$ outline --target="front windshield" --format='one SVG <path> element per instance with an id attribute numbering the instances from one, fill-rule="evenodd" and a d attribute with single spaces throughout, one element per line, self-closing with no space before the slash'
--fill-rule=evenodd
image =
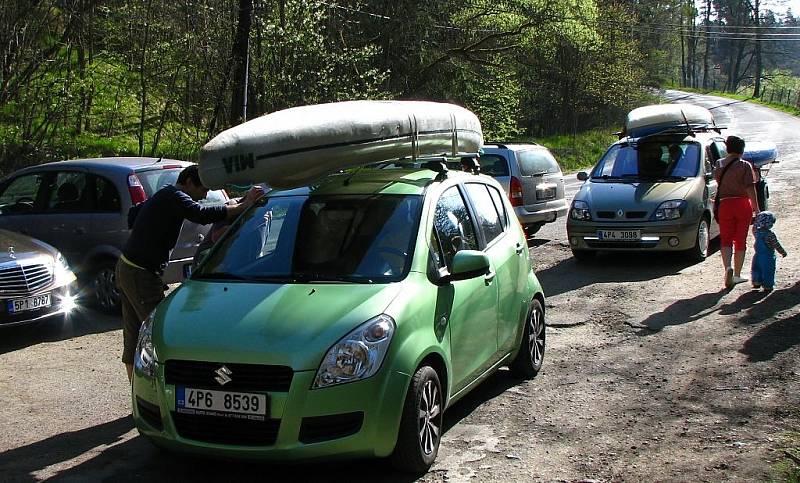
<path id="1" fill-rule="evenodd" d="M 592 174 L 592 179 L 677 179 L 697 176 L 700 168 L 700 152 L 698 143 L 686 142 L 674 142 L 659 140 L 655 141 L 641 141 L 635 145 L 626 143 L 613 145 L 596 166 Z"/>
<path id="2" fill-rule="evenodd" d="M 219 279 L 288 282 L 387 282 L 401 280 L 409 270 L 422 201 L 421 196 L 383 195 L 353 195 L 319 196 L 264 197 L 236 221 L 192 277 L 196 279 Z"/>

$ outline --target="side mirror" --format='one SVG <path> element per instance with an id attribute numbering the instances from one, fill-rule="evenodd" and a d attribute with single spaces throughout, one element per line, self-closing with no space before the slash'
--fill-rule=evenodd
<path id="1" fill-rule="evenodd" d="M 588 178 L 588 173 L 587 173 L 583 171 L 577 173 L 577 179 L 581 181 L 586 181 Z"/>
<path id="2" fill-rule="evenodd" d="M 484 275 L 489 272 L 490 264 L 488 256 L 481 251 L 473 250 L 461 250 L 455 254 L 450 275 L 446 277 L 448 282 L 453 281 L 464 280 Z"/>

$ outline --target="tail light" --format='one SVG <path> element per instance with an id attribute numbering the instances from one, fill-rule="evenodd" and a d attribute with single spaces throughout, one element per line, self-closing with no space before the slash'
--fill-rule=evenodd
<path id="1" fill-rule="evenodd" d="M 512 206 L 516 207 L 519 206 L 523 206 L 523 192 L 522 185 L 518 178 L 511 176 L 510 181 L 509 198 Z"/>
<path id="2" fill-rule="evenodd" d="M 140 180 L 136 174 L 130 174 L 128 177 L 128 187 L 131 199 L 131 203 L 135 205 L 144 201 L 147 199 L 147 195 L 142 185 Z"/>

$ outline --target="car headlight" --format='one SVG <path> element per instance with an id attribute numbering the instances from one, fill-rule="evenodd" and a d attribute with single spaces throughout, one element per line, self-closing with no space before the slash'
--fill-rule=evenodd
<path id="1" fill-rule="evenodd" d="M 570 214 L 572 219 L 582 221 L 591 220 L 591 216 L 588 203 L 578 200 L 574 200 L 572 206 Z"/>
<path id="2" fill-rule="evenodd" d="M 76 278 L 63 255 L 58 251 L 54 259 L 54 278 L 57 285 L 62 286 L 74 282 Z"/>
<path id="3" fill-rule="evenodd" d="M 375 374 L 379 369 L 387 352 L 396 327 L 394 319 L 387 315 L 382 314 L 364 323 L 349 333 L 330 348 L 323 359 L 312 385 L 312 389 L 320 388 L 362 380 Z"/>
<path id="4" fill-rule="evenodd" d="M 152 340 L 152 328 L 155 312 L 154 310 L 143 322 L 140 329 L 134 359 L 134 364 L 136 371 L 149 378 L 153 378 L 155 374 L 156 360 L 156 355 Z"/>
<path id="5" fill-rule="evenodd" d="M 653 219 L 658 221 L 665 220 L 670 220 L 679 218 L 682 216 L 686 203 L 682 200 L 671 200 L 661 203 L 655 211 L 653 215 Z"/>

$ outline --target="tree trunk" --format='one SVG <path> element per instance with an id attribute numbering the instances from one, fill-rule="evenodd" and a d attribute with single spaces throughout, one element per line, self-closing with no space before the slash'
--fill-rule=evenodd
<path id="1" fill-rule="evenodd" d="M 239 124 L 247 119 L 246 105 L 249 55 L 249 40 L 252 22 L 253 0 L 239 0 L 237 29 L 232 51 L 233 75 L 233 85 L 230 110 L 232 124 Z"/>
<path id="2" fill-rule="evenodd" d="M 760 0 L 753 0 L 753 12 L 756 29 L 755 50 L 754 49 L 755 61 L 755 72 L 754 74 L 755 80 L 754 84 L 753 97 L 759 97 L 761 90 L 762 65 L 761 44 L 760 19 Z"/>
<path id="3" fill-rule="evenodd" d="M 703 79 L 702 83 L 703 89 L 708 89 L 709 81 L 709 68 L 710 64 L 709 60 L 710 56 L 710 45 L 711 41 L 709 33 L 710 25 L 711 0 L 706 0 L 706 11 L 704 23 L 705 27 L 705 47 L 703 63 Z"/>

